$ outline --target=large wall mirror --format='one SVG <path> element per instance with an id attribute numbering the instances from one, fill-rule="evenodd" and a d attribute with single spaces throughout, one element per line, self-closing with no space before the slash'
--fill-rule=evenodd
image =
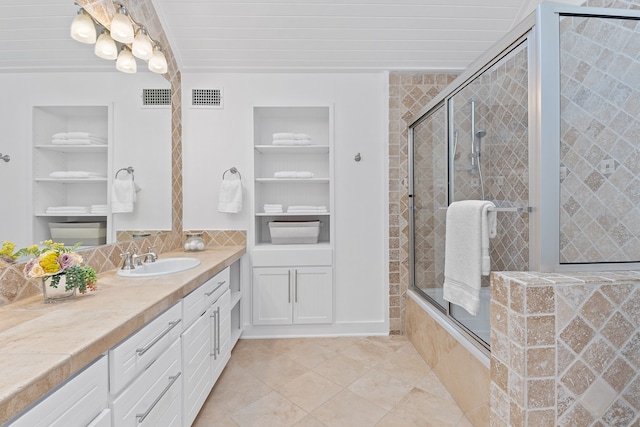
<path id="1" fill-rule="evenodd" d="M 146 63 L 139 61 L 137 74 L 124 74 L 115 70 L 114 62 L 98 58 L 93 53 L 93 46 L 79 43 L 69 38 L 69 26 L 77 10 L 72 1 L 60 0 L 29 0 L 0 7 L 0 90 L 0 152 L 11 159 L 7 162 L 0 160 L 0 181 L 3 187 L 0 209 L 0 241 L 9 240 L 22 247 L 48 238 L 48 223 L 75 221 L 108 221 L 106 243 L 114 243 L 121 231 L 150 231 L 171 230 L 171 105 L 143 102 L 143 90 L 148 89 L 159 95 L 171 85 L 163 76 L 146 71 Z M 135 181 L 140 189 L 132 212 L 70 215 L 63 214 L 47 215 L 47 207 L 101 205 L 111 201 L 113 185 L 117 170 L 133 167 Z M 108 149 L 91 149 L 69 155 L 62 149 L 58 152 L 41 146 L 51 144 L 54 134 L 67 131 L 85 131 L 107 139 Z M 104 180 L 97 182 L 78 183 L 48 182 L 50 172 L 97 172 Z M 125 171 L 118 174 L 120 178 L 129 173 Z"/>

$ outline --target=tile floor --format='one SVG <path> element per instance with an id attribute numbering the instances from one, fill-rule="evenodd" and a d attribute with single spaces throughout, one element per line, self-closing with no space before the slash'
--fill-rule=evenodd
<path id="1" fill-rule="evenodd" d="M 432 427 L 472 427 L 458 406 L 406 337 L 392 336 L 388 337 L 351 337 L 329 338 L 240 340 L 233 351 L 230 361 L 211 393 L 194 423 L 196 427 L 225 427 L 229 426 L 252 427 L 339 427 L 404 427 L 409 426 Z"/>

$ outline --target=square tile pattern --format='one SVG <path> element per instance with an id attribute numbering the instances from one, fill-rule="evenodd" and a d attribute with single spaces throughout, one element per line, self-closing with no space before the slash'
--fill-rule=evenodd
<path id="1" fill-rule="evenodd" d="M 193 425 L 197 427 L 221 426 L 248 427 L 340 427 L 403 427 L 407 426 L 434 427 L 471 427 L 472 425 L 447 391 L 407 338 L 400 336 L 383 337 L 359 337 L 305 338 L 240 340 L 234 349 L 229 363 L 208 398 Z"/>

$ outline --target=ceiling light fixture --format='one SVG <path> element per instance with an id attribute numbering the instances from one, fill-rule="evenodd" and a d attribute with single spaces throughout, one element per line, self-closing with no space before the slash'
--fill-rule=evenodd
<path id="1" fill-rule="evenodd" d="M 98 37 L 95 47 L 94 51 L 97 56 L 103 58 L 103 59 L 114 60 L 118 57 L 118 49 L 115 41 L 111 37 L 108 30 L 105 29 L 102 34 Z"/>
<path id="2" fill-rule="evenodd" d="M 101 25 L 98 20 L 94 19 L 89 12 L 81 7 L 71 26 L 71 35 L 74 39 L 87 44 L 95 43 L 94 51 L 97 56 L 110 60 L 116 60 L 116 69 L 126 73 L 135 73 L 137 69 L 136 57 L 148 61 L 148 69 L 154 73 L 163 74 L 168 73 L 168 66 L 166 58 L 159 43 L 150 36 L 145 26 L 135 21 L 122 4 L 114 3 L 117 12 L 109 24 Z M 96 24 L 101 31 L 100 36 L 96 38 Z"/>
<path id="3" fill-rule="evenodd" d="M 155 45 L 152 58 L 148 61 L 148 69 L 154 73 L 163 74 L 167 73 L 168 67 L 167 61 L 165 56 L 160 45 Z"/>
<path id="4" fill-rule="evenodd" d="M 116 69 L 122 72 L 131 74 L 136 73 L 137 69 L 137 64 L 134 57 L 131 52 L 126 46 L 122 46 L 121 50 L 117 58 L 116 63 Z"/>
<path id="5" fill-rule="evenodd" d="M 93 19 L 81 8 L 78 12 L 72 23 L 70 33 L 72 38 L 80 42 L 88 44 L 92 44 L 96 42 L 96 37 L 97 35 L 95 25 Z"/>
<path id="6" fill-rule="evenodd" d="M 153 46 L 145 27 L 140 27 L 136 33 L 132 47 L 132 52 L 135 57 L 145 60 L 150 60 L 153 56 Z"/>
<path id="7" fill-rule="evenodd" d="M 134 31 L 133 24 L 126 9 L 123 5 L 118 5 L 117 11 L 111 22 L 111 37 L 115 40 L 122 43 L 128 44 L 134 42 Z"/>

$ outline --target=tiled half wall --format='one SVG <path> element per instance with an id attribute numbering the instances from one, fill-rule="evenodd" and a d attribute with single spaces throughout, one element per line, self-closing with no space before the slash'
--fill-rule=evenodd
<path id="1" fill-rule="evenodd" d="M 640 424 L 640 272 L 586 273 L 556 274 L 552 273 L 514 272 L 510 273 L 493 273 L 491 303 L 491 426 L 628 426 Z"/>

